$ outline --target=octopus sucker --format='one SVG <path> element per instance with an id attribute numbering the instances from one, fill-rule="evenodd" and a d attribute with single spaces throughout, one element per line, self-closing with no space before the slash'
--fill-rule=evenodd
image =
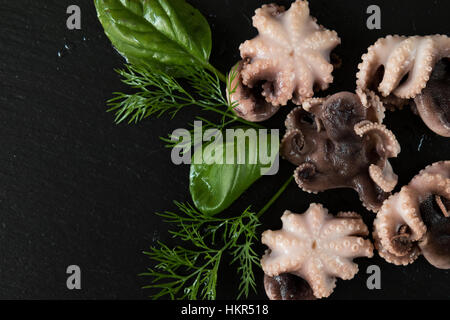
<path id="1" fill-rule="evenodd" d="M 428 166 L 412 179 L 410 183 L 384 202 L 374 222 L 374 235 L 375 245 L 381 256 L 391 263 L 399 265 L 405 265 L 411 263 L 421 254 L 435 267 L 450 270 L 450 161 L 441 161 Z"/>
<path id="2" fill-rule="evenodd" d="M 355 212 L 340 213 L 336 216 L 331 215 L 321 204 L 312 203 L 304 214 L 298 214 L 287 211 L 282 215 L 283 228 L 276 231 L 266 230 L 262 236 L 262 243 L 270 247 L 260 261 L 265 274 L 265 288 L 269 299 L 301 299 L 322 298 L 328 297 L 333 291 L 336 285 L 336 278 L 347 280 L 352 279 L 358 271 L 358 265 L 352 261 L 355 257 L 373 257 L 373 244 L 368 240 L 363 238 L 368 235 L 368 229 L 359 215 Z"/>
<path id="3" fill-rule="evenodd" d="M 368 52 L 362 56 L 362 61 L 359 65 L 359 71 L 357 75 L 357 91 L 364 105 L 369 100 L 368 96 L 378 95 L 387 108 L 392 109 L 396 107 L 402 107 L 407 104 L 412 104 L 413 109 L 423 120 L 426 125 L 437 134 L 446 137 L 450 137 L 450 71 L 448 59 L 450 58 L 450 38 L 445 35 L 413 36 L 409 37 L 395 35 L 380 39 L 373 45 L 368 48 Z"/>
<path id="4" fill-rule="evenodd" d="M 241 44 L 239 49 L 242 59 L 234 85 L 239 89 L 229 95 L 231 102 L 237 103 L 236 114 L 250 121 L 261 121 L 265 120 L 274 114 L 280 106 L 286 105 L 290 100 L 299 105 L 305 100 L 313 97 L 316 90 L 326 90 L 333 79 L 331 74 L 334 68 L 330 61 L 330 53 L 340 43 L 340 39 L 335 31 L 329 30 L 318 24 L 314 18 L 310 16 L 308 1 L 296 0 L 288 10 L 275 4 L 264 5 L 256 10 L 253 19 L 253 25 L 258 31 L 258 36 Z M 248 88 L 253 90 L 249 99 Z M 262 101 L 266 102 L 266 106 Z"/>
<path id="5" fill-rule="evenodd" d="M 365 207 L 376 213 L 397 183 L 397 178 L 387 158 L 397 157 L 400 150 L 400 146 L 393 133 L 380 123 L 379 111 L 375 105 L 368 107 L 363 106 L 358 95 L 348 92 L 342 92 L 325 98 L 316 98 L 307 100 L 302 108 L 295 108 L 287 117 L 285 123 L 287 131 L 281 143 L 280 153 L 282 157 L 297 166 L 294 173 L 295 180 L 300 188 L 306 192 L 315 193 L 334 188 L 352 188 L 357 191 Z"/>

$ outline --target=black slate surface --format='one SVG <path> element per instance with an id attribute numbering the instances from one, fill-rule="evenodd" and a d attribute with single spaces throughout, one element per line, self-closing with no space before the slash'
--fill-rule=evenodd
<path id="1" fill-rule="evenodd" d="M 109 299 L 144 299 L 151 293 L 140 288 L 149 281 L 136 275 L 151 264 L 141 252 L 158 240 L 169 241 L 167 226 L 152 212 L 173 209 L 172 200 L 188 201 L 188 167 L 172 165 L 169 152 L 158 137 L 185 126 L 196 113 L 195 109 L 184 110 L 174 121 L 167 118 L 146 120 L 137 125 L 114 125 L 112 114 L 106 113 L 105 103 L 113 91 L 127 90 L 113 70 L 123 65 L 123 60 L 112 48 L 97 19 L 92 1 L 47 0 L 43 1 L 23 0 L 12 1 L 0 0 L 0 298 L 5 299 Z M 343 66 L 335 74 L 335 82 L 329 91 L 354 90 L 355 76 L 360 57 L 378 37 L 394 33 L 409 35 L 419 34 L 450 33 L 448 18 L 450 3 L 444 0 L 426 1 L 341 1 L 311 0 L 311 11 L 325 27 L 338 31 L 343 43 L 336 51 L 343 60 Z M 433 268 L 422 258 L 408 267 L 396 267 L 377 257 L 373 259 L 359 259 L 360 273 L 351 281 L 339 281 L 332 299 L 391 299 L 450 298 L 450 272 Z M 270 1 L 244 0 L 228 0 L 220 1 L 190 0 L 207 18 L 212 28 L 214 45 L 211 62 L 224 72 L 238 60 L 238 44 L 257 34 L 250 22 L 255 8 Z M 387 114 L 386 123 L 396 134 L 402 146 L 402 154 L 391 163 L 400 177 L 399 185 L 405 184 L 421 169 L 432 162 L 450 158 L 449 141 L 437 136 L 427 129 L 419 119 L 407 110 Z M 263 217 L 263 228 L 279 228 L 279 218 L 285 208 L 302 213 L 311 201 L 321 202 L 333 212 L 355 210 L 364 214 L 366 222 L 371 223 L 373 216 L 362 208 L 355 192 L 348 190 L 329 191 L 318 195 L 306 195 L 293 184 Z M 260 208 L 291 173 L 294 167 L 283 161 L 279 175 L 260 179 L 230 210 L 240 210 L 250 204 Z M 233 270 L 224 266 L 220 273 L 218 298 L 235 298 L 237 282 Z M 80 5 L 82 12 L 82 30 L 72 32 L 66 28 L 66 8 L 72 4 Z M 82 268 L 82 290 L 69 291 L 66 287 L 66 267 L 73 263 Z M 382 273 L 382 289 L 369 291 L 366 286 L 366 267 L 372 264 L 380 265 Z M 367 30 L 366 25 L 366 7 L 378 3 L 382 12 L 382 30 Z M 288 107 L 267 123 L 269 127 L 282 128 Z M 265 298 L 262 286 L 262 273 L 258 270 L 259 292 L 250 298 Z M 288 6 L 290 1 L 277 1 Z"/>

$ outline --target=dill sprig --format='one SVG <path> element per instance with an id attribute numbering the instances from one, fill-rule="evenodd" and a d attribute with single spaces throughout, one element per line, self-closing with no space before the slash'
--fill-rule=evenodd
<path id="1" fill-rule="evenodd" d="M 223 256 L 228 253 L 232 258 L 231 264 L 238 265 L 237 271 L 240 276 L 240 281 L 237 298 L 248 297 L 251 291 L 256 292 L 256 283 L 254 273 L 254 268 L 259 266 L 259 256 L 253 248 L 257 238 L 257 229 L 260 224 L 259 219 L 284 191 L 294 178 L 290 177 L 262 209 L 257 213 L 252 212 L 250 207 L 246 208 L 241 215 L 229 218 L 222 218 L 203 214 L 190 204 L 175 202 L 180 212 L 176 213 L 169 211 L 157 214 L 166 222 L 176 226 L 176 230 L 169 231 L 172 236 L 185 243 L 190 244 L 189 248 L 179 245 L 172 248 L 159 241 L 157 246 L 151 247 L 148 252 L 143 252 L 157 264 L 140 275 L 152 277 L 151 284 L 144 287 L 159 290 L 152 298 L 156 299 L 166 296 L 172 299 L 207 299 L 212 300 L 216 298 L 216 289 L 218 281 L 218 272 Z"/>
<path id="2" fill-rule="evenodd" d="M 253 267 L 260 264 L 257 253 L 251 248 L 256 238 L 256 232 L 259 222 L 255 214 L 248 207 L 239 217 L 227 218 L 219 218 L 203 214 L 189 204 L 174 202 L 181 213 L 176 213 L 168 211 L 158 214 L 167 222 L 176 226 L 177 230 L 169 231 L 172 236 L 184 242 L 189 242 L 194 249 L 177 246 L 171 249 L 163 243 L 159 242 L 157 247 L 152 247 L 149 252 L 144 253 L 157 263 L 155 267 L 142 275 L 153 277 L 152 283 L 144 288 L 161 289 L 152 298 L 157 299 L 163 296 L 168 296 L 173 299 L 215 299 L 219 265 L 226 251 L 232 256 L 232 263 L 239 263 L 238 271 L 242 277 L 238 297 L 248 296 L 250 290 L 256 287 L 253 271 Z"/>
<path id="3" fill-rule="evenodd" d="M 222 96 L 221 85 L 218 76 L 214 76 L 209 72 L 203 69 L 196 69 L 192 71 L 192 77 L 188 79 L 191 86 L 201 98 L 203 109 L 217 111 L 221 106 L 225 112 L 218 112 L 222 115 L 219 121 L 212 121 L 200 116 L 196 116 L 195 120 L 202 122 L 202 137 L 205 131 L 212 129 L 222 132 L 226 128 L 237 122 L 244 124 L 248 127 L 259 128 L 264 128 L 262 125 L 244 120 L 236 116 L 233 110 L 238 104 L 238 101 L 232 101 L 231 95 L 236 93 L 238 83 L 232 84 L 238 75 L 237 66 L 236 64 L 226 76 L 226 97 Z M 170 148 L 179 147 L 183 149 L 183 152 L 189 152 L 191 147 L 202 142 L 195 139 L 194 133 L 195 123 L 189 123 L 189 130 L 191 138 L 189 141 L 190 145 L 187 144 L 171 134 L 166 137 L 159 138 L 166 143 L 166 147 Z M 208 104 L 207 108 L 203 107 Z"/>
<path id="4" fill-rule="evenodd" d="M 221 80 L 222 76 L 217 72 L 213 72 L 202 67 L 192 66 L 183 66 L 184 75 L 181 79 L 160 70 L 149 70 L 144 67 L 126 65 L 124 69 L 115 70 L 122 78 L 122 82 L 134 89 L 133 93 L 114 92 L 114 97 L 108 101 L 109 111 L 115 112 L 115 122 L 120 123 L 126 121 L 130 123 L 135 123 L 152 116 L 159 117 L 167 113 L 172 119 L 182 109 L 188 106 L 196 106 L 205 111 L 212 111 L 222 116 L 221 127 L 226 123 L 239 122 L 251 127 L 261 127 L 236 116 L 232 110 L 236 103 L 229 103 L 228 97 L 222 92 Z M 227 84 L 235 78 L 227 79 Z M 233 78 L 236 74 L 229 73 Z"/>

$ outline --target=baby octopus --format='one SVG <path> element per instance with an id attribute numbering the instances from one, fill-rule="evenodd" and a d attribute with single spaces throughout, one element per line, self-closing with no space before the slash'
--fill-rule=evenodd
<path id="1" fill-rule="evenodd" d="M 352 188 L 358 192 L 361 200 L 368 209 L 376 212 L 395 186 L 397 182 L 397 177 L 394 173 L 388 159 L 397 156 L 400 151 L 400 146 L 393 133 L 380 123 L 384 115 L 384 110 L 381 103 L 373 104 L 378 100 L 372 99 L 370 107 L 364 107 L 356 94 L 342 91 L 327 98 L 315 98 L 305 102 L 303 108 L 299 107 L 295 109 L 289 114 L 285 123 L 287 131 L 281 143 L 280 153 L 285 159 L 298 166 L 294 173 L 295 179 L 300 188 L 305 191 L 314 193 L 329 189 L 345 187 Z"/>
<path id="2" fill-rule="evenodd" d="M 391 263 L 398 265 L 406 265 L 413 262 L 421 253 L 435 267 L 443 269 L 450 269 L 450 161 L 441 161 L 427 167 L 414 177 L 408 185 L 403 187 L 399 193 L 395 194 L 385 201 L 374 222 L 374 230 L 373 234 L 375 245 L 381 257 Z"/>
<path id="3" fill-rule="evenodd" d="M 374 92 L 382 97 L 382 101 L 391 108 L 403 106 L 411 102 L 412 110 L 420 116 L 426 125 L 433 131 L 441 136 L 450 137 L 450 38 L 445 35 L 417 36 L 408 37 L 395 35 L 379 39 L 375 44 L 368 48 L 368 52 L 362 56 L 362 62 L 359 66 L 359 71 L 357 75 L 357 91 L 364 103 L 366 94 Z"/>
<path id="4" fill-rule="evenodd" d="M 262 236 L 262 243 L 270 247 L 262 258 L 261 264 L 265 274 L 265 286 L 268 297 L 272 299 L 308 299 L 328 297 L 333 291 L 335 287 L 336 277 L 346 280 L 352 279 L 358 271 L 358 265 L 352 261 L 355 257 L 373 257 L 373 247 L 371 242 L 362 238 L 369 234 L 368 229 L 359 215 L 353 212 L 341 212 L 335 217 L 329 213 L 322 205 L 313 203 L 304 214 L 295 214 L 286 210 L 281 219 L 283 223 L 282 229 L 277 231 L 266 230 Z"/>
<path id="5" fill-rule="evenodd" d="M 258 29 L 259 35 L 253 39 L 245 41 L 240 47 L 240 52 L 242 59 L 229 75 L 232 75 L 229 95 L 229 99 L 238 105 L 233 109 L 241 117 L 250 121 L 263 121 L 270 117 L 290 100 L 297 104 L 301 104 L 304 100 L 313 96 L 315 89 L 325 90 L 333 80 L 332 74 L 333 66 L 330 62 L 330 52 L 341 42 L 335 31 L 331 31 L 316 23 L 315 18 L 311 17 L 307 1 L 297 0 L 291 6 L 289 10 L 285 11 L 284 7 L 274 4 L 264 5 L 255 11 L 252 24 Z"/>

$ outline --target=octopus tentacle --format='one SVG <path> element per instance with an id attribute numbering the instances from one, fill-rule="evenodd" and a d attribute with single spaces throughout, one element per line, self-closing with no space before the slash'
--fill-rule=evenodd
<path id="1" fill-rule="evenodd" d="M 352 236 L 344 236 L 337 239 L 329 241 L 326 246 L 327 252 L 334 254 L 338 253 L 342 257 L 351 257 L 366 256 L 371 257 L 372 253 L 368 251 L 370 248 L 369 244 L 371 240 L 365 240 L 361 238 L 356 238 Z"/>
<path id="2" fill-rule="evenodd" d="M 376 73 L 382 65 L 381 61 L 385 61 L 387 58 L 387 53 L 391 52 L 397 47 L 398 43 L 407 38 L 403 36 L 393 35 L 395 36 L 389 35 L 387 37 L 378 39 L 374 44 L 369 47 L 367 53 L 362 55 L 362 62 L 358 66 L 359 71 L 357 73 L 357 82 L 356 80 L 357 88 L 364 90 L 374 90 L 372 82 L 374 78 Z"/>
<path id="3" fill-rule="evenodd" d="M 384 248 L 380 242 L 380 238 L 376 229 L 375 224 L 372 234 L 374 241 L 374 246 L 380 256 L 388 262 L 397 265 L 401 265 L 405 266 L 415 261 L 420 255 L 420 250 L 416 245 L 408 252 L 404 255 L 400 256 L 393 254 Z"/>
<path id="4" fill-rule="evenodd" d="M 252 19 L 253 25 L 258 31 L 262 36 L 269 37 L 272 39 L 276 39 L 277 43 L 283 46 L 288 46 L 290 42 L 288 36 L 290 35 L 286 34 L 284 26 L 278 22 L 275 18 L 279 16 L 280 14 L 285 12 L 285 8 L 274 4 L 269 4 L 267 5 L 263 5 L 262 7 L 255 10 L 255 14 Z"/>
<path id="5" fill-rule="evenodd" d="M 306 114 L 302 107 L 295 107 L 287 116 L 286 120 L 285 121 L 285 125 L 288 131 L 296 129 L 298 127 L 299 119 L 303 114 Z"/>
<path id="6" fill-rule="evenodd" d="M 397 184 L 398 180 L 398 176 L 394 173 L 392 167 L 388 161 L 386 161 L 384 168 L 374 164 L 371 164 L 369 168 L 369 174 L 373 181 L 385 192 L 390 192 L 394 189 Z"/>
<path id="7" fill-rule="evenodd" d="M 331 276 L 327 275 L 323 269 L 323 266 L 321 269 L 321 264 L 319 259 L 311 259 L 308 263 L 307 267 L 309 271 L 307 274 L 303 276 L 308 283 L 309 283 L 313 290 L 314 294 L 317 298 L 324 298 L 330 296 L 336 286 L 336 278 Z M 303 273 L 295 273 L 300 277 Z"/>
<path id="8" fill-rule="evenodd" d="M 386 198 L 391 194 L 383 191 L 375 182 L 369 175 L 364 173 L 354 177 L 352 186 L 358 193 L 359 198 L 363 206 L 369 211 L 376 212 L 380 209 L 381 205 Z"/>
<path id="9" fill-rule="evenodd" d="M 303 191 L 310 193 L 316 193 L 320 191 L 316 189 L 314 191 L 313 183 L 307 180 L 312 180 L 317 181 L 317 179 L 320 179 L 320 175 L 318 176 L 315 165 L 311 163 L 303 163 L 298 166 L 294 172 L 294 178 L 296 182 Z M 323 175 L 321 179 L 324 179 Z"/>
<path id="10" fill-rule="evenodd" d="M 305 49 L 318 50 L 327 50 L 331 51 L 334 45 L 339 43 L 340 40 L 336 31 L 324 29 L 323 28 L 318 30 L 314 31 L 306 37 L 302 44 Z"/>
<path id="11" fill-rule="evenodd" d="M 442 213 L 446 218 L 450 217 L 450 211 L 449 213 L 448 209 L 444 203 L 444 202 L 440 196 L 436 195 L 435 197 L 435 201 L 439 207 Z"/>
<path id="12" fill-rule="evenodd" d="M 281 149 L 280 149 L 282 153 L 282 157 L 287 160 L 296 165 L 300 165 L 304 163 L 303 155 L 307 152 L 307 146 L 305 146 L 305 139 L 302 130 L 294 129 L 287 132 L 284 136 L 281 141 L 282 145 Z"/>
<path id="13" fill-rule="evenodd" d="M 396 157 L 400 153 L 401 149 L 400 145 L 397 140 L 394 134 L 382 124 L 376 123 L 372 123 L 367 121 L 363 121 L 356 124 L 354 128 L 357 135 L 362 136 L 370 133 L 374 133 L 378 136 L 382 138 L 383 142 L 384 150 L 386 150 L 386 157 Z"/>
<path id="14" fill-rule="evenodd" d="M 273 82 L 278 75 L 277 74 L 274 69 L 277 67 L 276 62 L 269 59 L 261 59 L 251 63 L 245 62 L 242 69 L 241 73 L 242 81 L 244 84 L 250 88 L 253 88 L 260 80 L 264 80 L 268 82 Z"/>
<path id="15" fill-rule="evenodd" d="M 261 80 L 265 81 L 262 86 L 262 95 L 268 103 L 276 107 L 281 105 L 285 105 L 292 97 L 292 91 L 294 88 L 294 84 L 292 80 L 291 72 L 288 70 L 281 72 L 275 72 L 276 65 L 275 62 L 268 60 L 259 60 L 250 64 L 245 64 L 241 72 L 242 80 L 243 84 L 252 89 Z"/>
<path id="16" fill-rule="evenodd" d="M 322 105 L 326 100 L 329 96 L 328 96 L 324 98 L 316 98 L 318 97 L 308 99 L 303 102 L 302 107 L 298 107 L 299 109 L 303 109 L 309 112 L 313 111 L 312 110 L 312 108 Z M 288 125 L 286 124 L 287 129 L 289 129 Z M 291 112 L 291 113 L 295 111 L 295 109 Z M 288 118 L 289 120 L 289 116 L 288 114 Z"/>
<path id="17" fill-rule="evenodd" d="M 340 181 L 336 181 L 330 180 L 329 176 L 325 173 L 317 172 L 314 164 L 310 163 L 303 163 L 298 166 L 294 172 L 294 178 L 299 187 L 305 192 L 310 193 L 316 194 L 324 190 L 324 187 L 331 188 L 339 188 L 347 185 Z"/>
<path id="18" fill-rule="evenodd" d="M 330 219 L 331 217 L 326 208 L 325 208 L 320 204 L 312 203 L 309 208 L 304 214 L 304 216 L 309 227 L 310 234 L 316 237 L 319 236 L 320 232 L 321 229 L 326 220 Z"/>
<path id="19" fill-rule="evenodd" d="M 357 220 L 357 219 L 361 219 L 361 216 L 355 212 L 350 211 L 344 212 L 340 211 L 342 212 L 338 212 L 337 217 L 346 218 L 353 218 Z M 367 235 L 368 233 L 366 234 L 360 234 L 363 235 Z"/>
<path id="20" fill-rule="evenodd" d="M 334 259 L 329 259 L 329 265 L 333 266 L 332 267 L 332 269 L 328 271 L 335 277 L 336 277 L 340 278 L 344 280 L 351 280 L 354 276 L 354 275 L 358 273 L 359 269 L 357 264 L 347 259 L 340 257 L 338 257 Z"/>
<path id="21" fill-rule="evenodd" d="M 404 187 L 400 193 L 391 197 L 385 202 L 377 215 L 377 219 L 374 223 L 380 236 L 380 242 L 387 251 L 397 256 L 403 256 L 415 248 L 412 243 L 422 238 L 426 231 L 426 226 L 422 223 L 418 209 L 414 204 L 410 204 L 413 199 L 413 195 L 410 190 Z M 400 232 L 403 237 L 396 237 Z"/>
<path id="22" fill-rule="evenodd" d="M 358 214 L 352 212 L 350 213 L 346 213 L 338 214 L 338 217 L 345 217 L 345 219 L 338 219 L 331 221 L 327 222 L 322 229 L 321 233 L 321 237 L 324 238 L 329 237 L 331 234 L 338 238 L 341 237 L 355 235 L 366 236 L 368 235 L 368 231 L 367 227 Z M 352 217 L 354 219 L 348 219 Z"/>
<path id="23" fill-rule="evenodd" d="M 394 49 L 390 57 L 388 58 L 386 63 L 384 76 L 378 87 L 378 89 L 385 97 L 389 95 L 399 84 L 402 79 L 409 71 L 412 68 L 415 61 L 415 56 L 411 56 L 411 51 L 413 50 L 413 46 L 409 38 L 405 40 L 400 42 L 398 46 Z"/>
<path id="24" fill-rule="evenodd" d="M 411 68 L 408 78 L 404 83 L 399 85 L 393 92 L 396 96 L 405 99 L 409 99 L 414 97 L 422 91 L 428 81 L 434 65 L 435 63 L 435 57 L 433 54 L 434 49 L 434 45 L 431 39 L 424 39 L 418 50 L 417 59 L 419 61 L 423 61 L 421 65 L 415 64 L 413 68 Z"/>
<path id="25" fill-rule="evenodd" d="M 365 106 L 370 112 L 368 119 L 375 122 L 382 123 L 385 116 L 385 107 L 379 96 L 372 91 L 368 90 L 364 91 L 359 88 L 356 91 L 356 93 L 360 99 L 363 106 Z"/>
<path id="26" fill-rule="evenodd" d="M 271 104 L 275 106 L 279 106 L 284 105 L 292 98 L 292 94 L 291 90 L 294 86 L 292 80 L 291 74 L 288 70 L 284 72 L 279 72 L 273 82 L 266 81 L 262 86 L 263 91 L 261 96 L 265 97 L 266 101 Z"/>
<path id="27" fill-rule="evenodd" d="M 269 118 L 278 111 L 279 107 L 267 102 L 259 92 L 243 84 L 241 71 L 244 63 L 242 60 L 234 67 L 234 71 L 230 73 L 231 80 L 230 83 L 230 88 L 227 88 L 227 95 L 230 105 L 236 101 L 240 102 L 233 108 L 234 112 L 240 116 L 240 117 L 249 121 L 257 122 L 265 120 Z"/>
<path id="28" fill-rule="evenodd" d="M 243 60 L 251 61 L 251 60 L 259 55 L 261 51 L 266 52 L 270 52 L 270 54 L 277 54 L 281 53 L 281 49 L 278 47 L 268 46 L 262 38 L 257 38 L 252 40 L 252 44 L 247 42 L 251 40 L 246 40 L 245 42 L 241 44 L 239 48 L 241 53 L 241 56 L 246 58 Z M 266 56 L 268 57 L 260 57 L 263 58 L 267 59 L 270 57 Z"/>
<path id="29" fill-rule="evenodd" d="M 302 239 L 307 239 L 309 231 L 310 231 L 305 225 L 305 220 L 304 216 L 301 216 L 297 214 L 295 214 L 288 210 L 286 210 L 281 218 L 283 224 L 283 228 L 290 232 L 294 233 L 298 237 Z"/>
<path id="30" fill-rule="evenodd" d="M 321 90 L 326 90 L 329 86 L 329 84 L 333 82 L 333 78 L 332 73 L 334 66 L 328 61 L 330 60 L 320 55 L 317 55 L 312 52 L 310 53 L 304 53 L 302 56 L 303 59 L 307 61 L 309 65 L 313 65 L 316 66 L 316 71 L 317 79 L 313 79 L 315 84 L 318 84 Z M 310 86 L 309 91 L 311 93 L 311 98 L 314 93 Z M 299 94 L 305 94 L 302 92 L 298 91 Z"/>
<path id="31" fill-rule="evenodd" d="M 303 28 L 303 26 L 307 23 L 310 18 L 310 12 L 309 5 L 307 1 L 296 1 L 291 4 L 291 9 L 293 10 L 288 10 L 286 14 L 286 21 L 292 25 L 294 29 L 299 28 Z M 290 34 L 298 37 L 301 38 L 296 40 L 298 40 L 302 39 L 300 35 L 296 33 L 294 33 Z"/>

